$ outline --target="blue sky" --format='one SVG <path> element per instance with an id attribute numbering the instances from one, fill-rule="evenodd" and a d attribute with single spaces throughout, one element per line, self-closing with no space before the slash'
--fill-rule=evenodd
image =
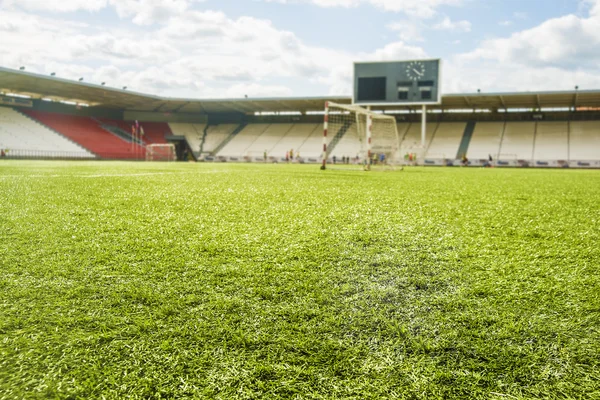
<path id="1" fill-rule="evenodd" d="M 349 95 L 351 91 L 351 66 L 353 61 L 403 59 L 434 57 L 444 59 L 444 93 L 472 92 L 480 87 L 484 92 L 570 89 L 575 85 L 588 89 L 600 87 L 600 0 L 410 0 L 34 0 L 0 0 L 0 65 L 11 68 L 26 66 L 27 70 L 72 79 L 83 77 L 88 82 L 103 82 L 115 87 L 126 85 L 137 91 L 176 97 L 306 96 Z"/>

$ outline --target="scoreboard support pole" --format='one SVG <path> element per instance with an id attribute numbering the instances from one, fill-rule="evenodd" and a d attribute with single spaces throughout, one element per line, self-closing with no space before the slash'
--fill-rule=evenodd
<path id="1" fill-rule="evenodd" d="M 422 107 L 422 113 L 421 134 L 421 144 L 424 149 L 425 149 L 426 137 L 426 129 L 427 117 L 426 113 L 427 109 L 425 104 L 423 104 Z"/>

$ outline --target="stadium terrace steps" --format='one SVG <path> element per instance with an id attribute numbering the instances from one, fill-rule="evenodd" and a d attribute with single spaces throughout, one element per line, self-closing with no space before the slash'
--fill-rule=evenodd
<path id="1" fill-rule="evenodd" d="M 525 160 L 531 160 L 534 150 L 534 139 L 536 126 L 536 122 L 507 122 L 505 128 L 501 147 L 499 152 L 498 159 Z"/>
<path id="2" fill-rule="evenodd" d="M 169 124 L 164 122 L 140 122 L 140 126 L 144 129 L 144 140 L 151 144 L 167 144 L 166 136 L 174 135 L 170 128 Z"/>
<path id="3" fill-rule="evenodd" d="M 296 149 L 296 150 L 301 156 L 305 158 L 317 160 L 322 157 L 323 147 L 323 140 L 324 128 L 323 124 L 297 124 L 298 130 L 304 130 L 307 132 L 311 132 L 308 135 Z M 282 152 L 282 156 L 285 155 L 286 147 L 281 144 L 276 147 L 279 149 L 283 147 Z M 276 154 L 275 149 L 273 149 L 273 153 Z"/>
<path id="4" fill-rule="evenodd" d="M 570 140 L 569 153 L 570 151 L 569 158 L 572 160 L 600 160 L 600 121 L 572 121 L 570 124 L 569 136 Z"/>
<path id="5" fill-rule="evenodd" d="M 222 148 L 222 147 L 235 131 L 239 129 L 240 125 L 238 124 L 221 124 L 217 125 L 209 125 L 204 128 L 205 135 L 202 147 L 202 153 L 214 155 L 217 149 Z"/>
<path id="6" fill-rule="evenodd" d="M 138 138 L 134 138 L 130 133 L 125 131 L 119 127 L 111 124 L 104 123 L 100 121 L 97 121 L 102 128 L 107 131 L 115 135 L 121 139 L 129 143 L 135 142 L 136 143 L 143 146 L 146 144 L 143 139 Z"/>
<path id="7" fill-rule="evenodd" d="M 213 152 L 219 156 L 232 157 L 243 157 L 247 155 L 247 149 L 268 129 L 271 124 L 257 123 L 259 124 L 242 124 Z"/>
<path id="8" fill-rule="evenodd" d="M 398 123 L 397 125 L 397 129 L 400 139 L 400 143 L 403 143 L 405 139 L 412 124 L 413 123 Z"/>
<path id="9" fill-rule="evenodd" d="M 538 122 L 533 155 L 533 160 L 567 160 L 569 156 L 568 147 L 568 122 Z"/>
<path id="10" fill-rule="evenodd" d="M 356 123 L 350 122 L 345 122 L 335 134 L 335 135 L 327 145 L 327 156 L 333 156 L 341 159 L 341 157 L 355 157 L 361 150 L 360 137 L 359 139 Z M 344 140 L 347 135 L 348 137 Z"/>
<path id="11" fill-rule="evenodd" d="M 455 159 L 462 159 L 467 154 L 469 147 L 470 143 L 472 139 L 476 123 L 475 121 L 469 121 L 466 125 Z"/>
<path id="12" fill-rule="evenodd" d="M 293 128 L 294 125 L 290 123 L 275 123 L 268 126 L 266 130 L 246 149 L 245 156 L 262 158 L 265 151 L 269 156 L 272 148 L 279 142 L 282 141 L 287 142 L 285 139 Z M 293 148 L 293 143 L 288 143 L 288 149 Z"/>
<path id="13" fill-rule="evenodd" d="M 144 133 L 141 140 L 146 144 L 167 144 L 166 136 L 172 135 L 173 133 L 168 123 L 158 122 L 139 122 L 140 127 L 143 129 Z M 115 120 L 104 118 L 97 119 L 104 125 L 116 127 L 131 137 L 132 127 L 135 123 L 134 121 L 129 121 Z"/>
<path id="14" fill-rule="evenodd" d="M 421 143 L 421 123 L 412 123 L 408 128 L 405 135 L 404 134 L 404 139 L 401 143 L 400 147 L 401 155 L 408 153 L 417 153 L 422 152 Z M 428 139 L 431 139 L 434 133 L 438 126 L 438 123 L 429 123 L 426 127 L 426 135 Z"/>
<path id="15" fill-rule="evenodd" d="M 201 130 L 201 136 L 200 153 L 201 155 L 204 151 L 204 148 L 206 144 L 206 141 L 208 133 L 208 124 L 203 124 L 202 127 L 202 129 L 198 130 L 200 132 Z"/>
<path id="16" fill-rule="evenodd" d="M 183 136 L 186 140 L 196 159 L 200 156 L 203 147 L 203 143 L 205 124 L 176 123 L 170 123 L 169 126 L 171 132 L 176 136 Z"/>
<path id="17" fill-rule="evenodd" d="M 98 122 L 89 117 L 76 116 L 33 110 L 23 110 L 26 114 L 48 127 L 60 133 L 97 155 L 103 158 L 114 159 L 137 159 L 145 157 L 145 148 L 136 144 L 131 144 L 109 132 L 102 128 Z"/>
<path id="18" fill-rule="evenodd" d="M 28 152 L 36 152 L 40 156 L 52 158 L 52 157 L 69 158 L 95 158 L 93 154 L 75 142 L 55 131 L 41 124 L 18 110 L 5 107 L 0 107 L 0 147 L 4 149 L 9 149 L 12 153 L 19 152 L 19 156 L 26 156 Z"/>
<path id="19" fill-rule="evenodd" d="M 497 160 L 505 125 L 505 122 L 478 122 L 475 126 L 467 153 L 467 157 L 470 159 L 487 159 L 490 155 Z"/>
<path id="20" fill-rule="evenodd" d="M 297 157 L 314 157 L 315 150 L 318 151 L 322 148 L 323 124 L 302 123 L 298 123 L 293 125 L 289 132 L 270 148 L 269 155 L 276 158 L 283 158 L 286 152 L 293 148 Z M 315 132 L 320 140 L 320 147 L 318 143 L 315 147 L 308 150 L 308 146 L 305 147 L 305 145 Z M 303 150 L 303 149 L 307 150 L 306 155 Z"/>

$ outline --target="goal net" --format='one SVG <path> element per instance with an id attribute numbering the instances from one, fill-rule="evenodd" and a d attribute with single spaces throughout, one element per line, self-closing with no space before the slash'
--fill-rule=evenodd
<path id="1" fill-rule="evenodd" d="M 150 144 L 146 146 L 146 161 L 176 161 L 176 153 L 174 144 Z"/>
<path id="2" fill-rule="evenodd" d="M 341 164 L 362 164 L 367 169 L 379 165 L 395 165 L 401 162 L 399 153 L 400 141 L 395 117 L 370 111 L 358 106 L 327 102 L 325 112 L 325 131 L 323 149 L 322 169 L 325 169 L 326 163 Z"/>

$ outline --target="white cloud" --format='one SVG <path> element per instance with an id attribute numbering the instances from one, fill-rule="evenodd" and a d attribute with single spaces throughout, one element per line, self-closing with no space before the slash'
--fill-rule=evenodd
<path id="1" fill-rule="evenodd" d="M 590 14 L 586 17 L 568 15 L 548 20 L 535 27 L 512 34 L 508 37 L 484 40 L 475 50 L 454 57 L 445 65 L 449 68 L 444 75 L 455 77 L 447 85 L 447 90 L 458 91 L 473 91 L 478 87 L 488 90 L 511 90 L 515 91 L 571 89 L 576 85 L 587 88 L 600 88 L 600 13 L 600 0 L 595 0 L 591 3 Z"/>
<path id="2" fill-rule="evenodd" d="M 133 25 L 108 30 L 92 29 L 86 25 L 44 17 L 21 11 L 0 10 L 0 50 L 4 65 L 10 67 L 27 66 L 27 70 L 47 74 L 55 71 L 59 77 L 74 79 L 84 76 L 86 82 L 104 82 L 113 87 L 127 86 L 132 90 L 171 96 L 191 97 L 274 96 L 295 94 L 287 82 L 298 89 L 307 84 L 319 87 L 320 95 L 328 92 L 349 93 L 352 61 L 363 59 L 383 60 L 424 55 L 423 49 L 399 42 L 390 44 L 372 52 L 358 54 L 305 44 L 294 33 L 276 28 L 271 21 L 250 17 L 230 18 L 222 12 L 187 9 L 179 12 L 174 4 L 170 17 L 159 20 L 151 14 L 132 14 L 126 10 L 122 10 L 124 18 L 138 19 L 138 25 L 159 21 L 160 25 L 148 25 L 143 28 Z M 7 21 L 21 21 L 15 25 Z"/>
<path id="3" fill-rule="evenodd" d="M 392 31 L 397 33 L 398 37 L 404 42 L 420 42 L 425 41 L 421 33 L 423 25 L 417 21 L 411 20 L 402 20 L 404 21 L 395 22 L 387 25 L 387 28 Z"/>
<path id="4" fill-rule="evenodd" d="M 413 60 L 427 57 L 425 50 L 420 47 L 406 45 L 404 42 L 394 42 L 387 45 L 380 49 L 376 49 L 373 53 L 362 54 L 361 60 L 386 61 L 390 61 Z"/>
<path id="5" fill-rule="evenodd" d="M 445 17 L 440 23 L 434 25 L 432 29 L 439 30 L 457 31 L 466 32 L 471 32 L 471 23 L 465 20 L 457 21 L 452 21 L 449 17 Z"/>
<path id="6" fill-rule="evenodd" d="M 13 10 L 19 8 L 31 11 L 38 11 L 55 12 L 59 13 L 64 12 L 70 12 L 82 10 L 85 11 L 97 11 L 105 8 L 107 4 L 107 0 L 62 0 L 58 1 L 46 0 L 0 0 L 0 9 Z"/>
<path id="7" fill-rule="evenodd" d="M 131 18 L 134 23 L 140 25 L 148 25 L 159 22 L 163 22 L 172 16 L 180 14 L 188 10 L 193 3 L 199 3 L 206 0 L 0 0 L 0 9 L 11 10 L 40 11 L 58 13 L 62 13 L 80 11 L 97 12 L 109 6 L 115 7 L 114 8 L 120 18 Z"/>
<path id="8" fill-rule="evenodd" d="M 293 95 L 293 91 L 288 87 L 281 85 L 262 85 L 255 83 L 251 83 L 249 84 L 238 84 L 228 87 L 225 91 L 215 92 L 213 97 L 240 98 L 246 96 L 257 98 L 258 97 L 281 97 Z"/>
<path id="9" fill-rule="evenodd" d="M 3 66 L 17 68 L 24 64 L 28 70 L 74 79 L 84 76 L 86 82 L 105 82 L 112 87 L 128 86 L 131 90 L 180 97 L 238 97 L 247 94 L 252 97 L 299 95 L 347 95 L 351 93 L 353 60 L 396 60 L 429 57 L 425 49 L 415 44 L 422 40 L 421 31 L 432 28 L 467 32 L 471 27 L 468 22 L 439 17 L 438 25 L 406 17 L 386 26 L 398 35 L 397 39 L 361 53 L 308 44 L 293 32 L 278 28 L 272 21 L 248 16 L 233 18 L 220 11 L 198 10 L 190 0 L 106 0 L 106 7 L 113 7 L 125 22 L 108 28 L 100 20 L 95 27 L 68 19 L 68 14 L 50 17 L 27 10 L 58 2 L 0 0 L 0 52 Z M 600 0 L 586 0 L 588 14 L 584 17 L 569 15 L 549 20 L 539 25 L 506 37 L 483 40 L 475 50 L 446 58 L 444 65 L 445 92 L 472 91 L 479 87 L 486 91 L 556 89 L 572 88 L 576 84 L 583 88 L 600 87 Z M 377 0 L 313 0 L 328 1 L 328 6 L 351 7 L 369 3 L 381 8 L 409 10 L 409 2 Z M 64 12 L 99 7 L 94 1 L 67 1 L 59 5 Z M 440 5 L 460 4 L 460 1 L 429 0 L 424 3 L 435 12 Z M 447 47 L 460 43 L 450 36 L 445 41 Z"/>
<path id="10" fill-rule="evenodd" d="M 573 66 L 596 65 L 600 60 L 600 16 L 592 16 L 588 18 L 582 18 L 572 15 L 568 15 L 563 17 L 551 19 L 534 28 L 512 34 L 507 38 L 485 40 L 480 47 L 466 56 L 473 59 L 492 59 L 504 63 L 512 63 L 536 66 Z"/>
<path id="11" fill-rule="evenodd" d="M 179 15 L 186 11 L 191 4 L 191 0 L 109 0 L 109 3 L 114 6 L 119 17 L 124 18 L 132 17 L 132 21 L 136 24 L 141 25 L 148 25 L 165 21 L 172 16 Z"/>
<path id="12" fill-rule="evenodd" d="M 500 21 L 498 24 L 501 26 L 510 26 L 514 23 L 512 21 L 508 20 L 503 20 L 505 21 Z"/>
<path id="13" fill-rule="evenodd" d="M 371 5 L 386 11 L 399 12 L 405 13 L 411 16 L 423 18 L 430 18 L 434 16 L 438 8 L 444 6 L 461 6 L 466 0 L 374 0 L 264 0 L 269 2 L 288 3 L 310 3 L 322 7 L 338 7 L 351 8 L 366 4 Z"/>

